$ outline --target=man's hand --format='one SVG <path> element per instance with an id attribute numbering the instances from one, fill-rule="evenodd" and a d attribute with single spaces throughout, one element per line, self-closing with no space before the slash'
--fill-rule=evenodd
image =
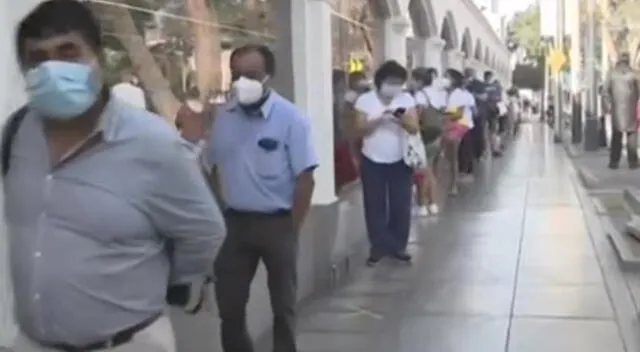
<path id="1" fill-rule="evenodd" d="M 213 107 L 209 105 L 204 107 L 203 111 L 199 112 L 195 111 L 185 103 L 180 108 L 176 117 L 176 126 L 180 131 L 183 138 L 193 143 L 196 143 L 202 140 L 206 140 L 211 126 L 213 111 Z"/>

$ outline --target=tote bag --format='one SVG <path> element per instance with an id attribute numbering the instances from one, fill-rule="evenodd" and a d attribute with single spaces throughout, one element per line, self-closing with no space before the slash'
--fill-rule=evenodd
<path id="1" fill-rule="evenodd" d="M 410 134 L 403 130 L 402 132 L 404 135 L 402 139 L 403 145 L 403 159 L 405 164 L 411 168 L 416 169 L 420 169 L 428 167 L 425 146 L 420 135 L 418 134 Z"/>

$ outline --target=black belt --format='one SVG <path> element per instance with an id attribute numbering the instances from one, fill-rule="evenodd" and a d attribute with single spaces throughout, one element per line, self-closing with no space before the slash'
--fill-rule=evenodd
<path id="1" fill-rule="evenodd" d="M 244 216 L 251 217 L 286 217 L 291 215 L 291 210 L 287 209 L 280 209 L 268 212 L 252 211 L 241 210 L 232 208 L 227 208 L 224 213 L 229 216 L 236 216 L 240 217 Z"/>
<path id="2" fill-rule="evenodd" d="M 43 344 L 43 346 L 54 350 L 57 350 L 67 352 L 84 352 L 114 348 L 124 344 L 130 342 L 136 334 L 153 324 L 161 315 L 157 315 L 150 319 L 148 319 L 139 324 L 121 331 L 115 334 L 107 340 L 93 343 L 83 346 L 76 346 L 65 344 Z"/>

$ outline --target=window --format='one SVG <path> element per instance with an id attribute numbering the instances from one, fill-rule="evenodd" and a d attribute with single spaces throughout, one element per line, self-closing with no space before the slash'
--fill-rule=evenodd
<path id="1" fill-rule="evenodd" d="M 334 120 L 334 160 L 336 192 L 340 192 L 344 186 L 357 180 L 359 176 L 357 165 L 360 152 L 359 142 L 354 136 L 354 116 L 349 104 L 349 95 L 353 95 L 353 82 L 350 82 L 349 76 L 355 72 L 360 72 L 370 77 L 375 41 L 374 33 L 372 29 L 374 20 L 368 0 L 332 0 L 332 46 L 333 86 L 334 100 L 333 104 Z"/>
<path id="2" fill-rule="evenodd" d="M 102 0 L 93 2 L 89 1 L 103 28 L 105 40 L 105 59 L 108 84 L 117 84 L 129 79 L 144 89 L 148 107 L 161 115 L 172 118 L 177 105 L 185 101 L 218 102 L 225 100 L 230 85 L 229 56 L 234 47 L 251 42 L 270 43 L 275 40 L 272 22 L 272 12 L 269 0 L 229 0 L 212 2 L 204 0 L 172 0 L 156 1 L 122 0 Z"/>

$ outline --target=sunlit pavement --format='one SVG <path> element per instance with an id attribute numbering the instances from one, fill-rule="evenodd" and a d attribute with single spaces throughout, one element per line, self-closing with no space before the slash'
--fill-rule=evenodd
<path id="1" fill-rule="evenodd" d="M 502 351 L 525 352 L 611 352 L 634 351 L 625 348 L 622 338 L 626 333 L 616 312 L 622 309 L 627 317 L 631 310 L 611 300 L 620 293 L 612 291 L 607 272 L 617 273 L 617 268 L 602 233 L 589 233 L 589 218 L 573 168 L 563 149 L 553 144 L 551 133 L 538 123 L 523 126 L 520 138 L 503 159 L 488 163 L 476 183 L 451 202 L 438 221 L 420 219 L 414 227 L 412 250 L 417 258 L 410 268 L 390 261 L 360 273 L 354 282 L 303 311 L 299 326 L 299 345 L 302 352 L 364 351 L 395 352 L 493 352 Z"/>

